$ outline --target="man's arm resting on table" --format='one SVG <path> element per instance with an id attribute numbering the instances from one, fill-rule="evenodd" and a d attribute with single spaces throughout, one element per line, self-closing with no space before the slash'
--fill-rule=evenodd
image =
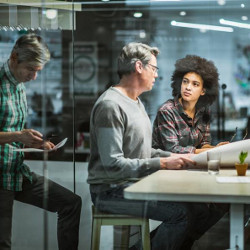
<path id="1" fill-rule="evenodd" d="M 184 169 L 195 166 L 197 164 L 192 160 L 190 158 L 192 154 L 174 154 L 172 153 L 170 157 L 164 158 L 160 158 L 160 168 L 163 169 L 171 169 L 173 170 Z"/>

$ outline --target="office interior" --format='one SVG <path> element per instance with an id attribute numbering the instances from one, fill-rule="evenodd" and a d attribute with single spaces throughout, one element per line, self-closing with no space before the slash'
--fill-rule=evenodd
<path id="1" fill-rule="evenodd" d="M 27 153 L 25 157 L 31 169 L 42 174 L 47 174 L 52 179 L 81 195 L 83 202 L 80 232 L 79 249 L 90 249 L 91 225 L 91 203 L 88 186 L 86 181 L 89 155 L 89 121 L 92 107 L 99 96 L 109 87 L 118 83 L 117 66 L 117 58 L 121 49 L 126 43 L 136 41 L 160 48 L 160 54 L 158 58 L 159 76 L 152 91 L 145 93 L 140 97 L 153 123 L 158 107 L 173 96 L 170 84 L 175 61 L 189 54 L 204 57 L 214 62 L 220 75 L 220 96 L 211 109 L 212 116 L 211 129 L 213 144 L 223 141 L 238 140 L 249 138 L 250 124 L 250 6 L 250 0 L 171 0 L 119 0 L 53 1 L 0 1 L 0 64 L 7 60 L 16 39 L 22 34 L 33 32 L 42 36 L 48 44 L 51 54 L 51 59 L 35 81 L 25 83 L 29 109 L 29 116 L 25 127 L 35 129 L 46 135 L 57 135 L 52 140 L 55 144 L 68 137 L 67 143 L 57 151 L 49 154 L 47 158 L 41 153 Z M 13 250 L 47 249 L 57 250 L 56 229 L 56 215 L 16 202 L 14 206 L 13 232 L 12 240 Z M 214 227 L 195 245 L 193 249 L 228 249 L 228 235 L 229 225 L 227 217 Z M 115 242 L 115 235 L 111 226 L 102 231 L 101 249 L 122 249 Z M 216 232 L 224 237 L 214 240 Z M 45 228 L 44 218 L 48 219 L 48 227 Z"/>

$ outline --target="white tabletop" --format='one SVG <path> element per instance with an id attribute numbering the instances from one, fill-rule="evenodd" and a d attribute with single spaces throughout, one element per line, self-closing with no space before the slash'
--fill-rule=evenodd
<path id="1" fill-rule="evenodd" d="M 205 171 L 175 170 L 160 170 L 146 177 L 134 184 L 124 190 L 124 197 L 130 199 L 153 200 L 179 201 L 198 202 L 214 202 L 237 203 L 246 204 L 250 203 L 250 183 L 217 183 L 215 175 L 210 175 Z M 232 170 L 220 170 L 220 176 L 236 176 L 236 169 Z M 246 174 L 250 177 L 250 171 Z"/>

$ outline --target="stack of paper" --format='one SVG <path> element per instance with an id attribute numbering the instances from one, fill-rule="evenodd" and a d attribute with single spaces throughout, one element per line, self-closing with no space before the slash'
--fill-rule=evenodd
<path id="1" fill-rule="evenodd" d="M 209 150 L 218 152 L 217 151 L 221 153 L 221 166 L 227 166 L 229 167 L 234 166 L 235 162 L 239 162 L 238 156 L 241 151 L 247 151 L 249 154 L 245 161 L 249 164 L 250 164 L 250 139 L 246 140 L 243 140 L 235 142 L 230 143 L 219 147 L 216 147 L 212 149 Z M 196 164 L 203 165 L 207 165 L 207 153 L 206 151 L 199 154 L 193 156 L 192 159 L 198 163 Z"/>

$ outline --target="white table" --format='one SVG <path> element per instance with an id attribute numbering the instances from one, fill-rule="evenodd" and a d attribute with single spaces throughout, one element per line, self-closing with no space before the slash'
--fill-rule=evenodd
<path id="1" fill-rule="evenodd" d="M 205 171 L 175 170 L 160 170 L 132 185 L 124 190 L 124 196 L 129 199 L 150 200 L 176 201 L 191 202 L 212 202 L 229 203 L 231 204 L 230 213 L 230 248 L 235 249 L 236 245 L 240 249 L 244 249 L 244 204 L 250 204 L 250 183 L 220 183 L 216 182 L 216 176 L 210 175 Z M 236 176 L 236 170 L 220 170 L 220 176 Z"/>

